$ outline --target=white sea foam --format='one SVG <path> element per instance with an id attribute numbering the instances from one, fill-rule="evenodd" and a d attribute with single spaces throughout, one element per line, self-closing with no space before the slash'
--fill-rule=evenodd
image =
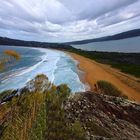
<path id="1" fill-rule="evenodd" d="M 32 71 L 38 67 L 44 62 L 45 58 L 44 57 L 41 61 L 34 65 L 24 70 L 15 76 L 21 76 Z"/>
<path id="2" fill-rule="evenodd" d="M 12 73 L 10 76 L 6 77 L 5 81 L 3 81 L 4 83 L 0 85 L 0 90 L 4 90 L 8 88 L 19 88 L 23 87 L 26 83 L 27 82 L 35 77 L 38 74 L 42 74 L 40 73 L 46 74 L 51 82 L 56 84 L 57 85 L 64 83 L 66 83 L 72 90 L 72 92 L 86 91 L 86 85 L 84 85 L 80 80 L 77 71 L 77 66 L 78 62 L 74 61 L 71 57 L 63 52 L 59 51 L 52 50 L 48 49 L 44 49 L 40 48 L 41 49 L 34 48 L 42 53 L 42 56 L 39 56 L 41 60 L 32 66 L 22 68 L 22 69 L 11 72 Z M 26 48 L 24 49 L 29 49 L 27 48 Z M 7 78 L 7 82 L 6 80 Z"/>

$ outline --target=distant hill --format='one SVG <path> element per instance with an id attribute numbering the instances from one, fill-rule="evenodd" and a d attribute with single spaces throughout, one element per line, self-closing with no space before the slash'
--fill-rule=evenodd
<path id="1" fill-rule="evenodd" d="M 70 46 L 64 44 L 58 43 L 50 43 L 44 42 L 30 41 L 26 41 L 22 40 L 12 39 L 5 37 L 0 37 L 0 45 L 4 45 L 15 46 L 21 46 L 32 47 L 47 48 L 55 48 L 59 49 L 60 48 L 64 48 L 64 49 Z"/>
<path id="2" fill-rule="evenodd" d="M 140 36 L 140 29 L 137 29 L 133 30 L 121 33 L 115 35 L 109 36 L 99 38 L 84 40 L 78 41 L 68 42 L 64 44 L 73 45 L 77 45 L 90 43 L 95 42 L 112 41 L 110 40 L 119 40 L 127 38 L 132 38 L 133 37 Z"/>
<path id="3" fill-rule="evenodd" d="M 28 47 L 32 46 L 36 47 L 49 48 L 47 47 L 51 48 L 55 48 L 59 49 L 60 46 L 60 48 L 71 47 L 68 45 L 77 45 L 90 43 L 95 42 L 99 42 L 108 41 L 115 40 L 119 40 L 127 38 L 131 38 L 133 37 L 140 36 L 140 29 L 137 29 L 129 31 L 114 35 L 110 36 L 109 36 L 98 38 L 85 40 L 77 41 L 62 43 L 52 43 L 44 42 L 30 41 L 26 41 L 22 40 L 12 39 L 5 37 L 0 37 L 0 45 L 9 45 L 13 46 L 11 45 L 18 46 L 30 46 Z"/>

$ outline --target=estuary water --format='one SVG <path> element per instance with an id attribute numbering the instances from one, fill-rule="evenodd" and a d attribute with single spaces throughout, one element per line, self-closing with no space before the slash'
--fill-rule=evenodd
<path id="1" fill-rule="evenodd" d="M 97 51 L 112 52 L 124 52 L 129 53 L 129 52 L 131 53 L 140 52 L 140 37 L 132 37 L 134 38 L 130 38 L 118 40 L 105 41 L 101 42 L 96 42 L 90 43 L 79 45 L 71 45 L 74 47 L 80 49 L 91 51 Z"/>

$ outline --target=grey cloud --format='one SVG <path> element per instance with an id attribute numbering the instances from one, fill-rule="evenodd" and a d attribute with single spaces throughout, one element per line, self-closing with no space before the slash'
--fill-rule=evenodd
<path id="1" fill-rule="evenodd" d="M 21 39 L 27 39 L 27 40 L 31 39 L 43 41 L 68 41 L 98 37 L 117 33 L 121 31 L 129 30 L 131 29 L 138 28 L 140 25 L 139 19 L 140 13 L 139 6 L 140 8 L 140 0 L 29 0 L 5 0 L 1 1 L 0 8 L 0 35 L 9 37 L 13 37 Z"/>
<path id="2" fill-rule="evenodd" d="M 119 23 L 120 22 L 127 20 L 131 20 L 131 19 L 136 17 L 139 16 L 140 16 L 140 12 L 139 8 L 140 6 L 140 2 L 136 2 L 138 3 L 135 3 L 131 5 L 129 5 L 123 8 L 120 8 L 118 9 L 105 14 L 100 17 L 98 17 L 97 22 L 99 25 L 103 27 Z"/>
<path id="3" fill-rule="evenodd" d="M 121 7 L 126 6 L 130 4 L 134 3 L 138 0 L 120 0 L 122 1 L 118 0 L 69 0 L 71 1 L 65 0 L 60 0 L 73 14 L 77 15 L 79 19 L 92 19 L 102 15 L 103 14 Z"/>

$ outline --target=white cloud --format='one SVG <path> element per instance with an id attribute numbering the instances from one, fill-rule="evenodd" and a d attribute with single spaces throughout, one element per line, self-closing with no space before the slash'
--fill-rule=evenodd
<path id="1" fill-rule="evenodd" d="M 75 40 L 93 38 L 113 34 L 124 31 L 136 28 L 139 28 L 140 24 L 140 9 L 139 11 L 140 4 L 140 0 L 5 0 L 1 1 L 0 8 L 0 36 L 5 36 L 9 37 L 29 40 L 52 41 L 63 41 L 61 42 Z"/>

